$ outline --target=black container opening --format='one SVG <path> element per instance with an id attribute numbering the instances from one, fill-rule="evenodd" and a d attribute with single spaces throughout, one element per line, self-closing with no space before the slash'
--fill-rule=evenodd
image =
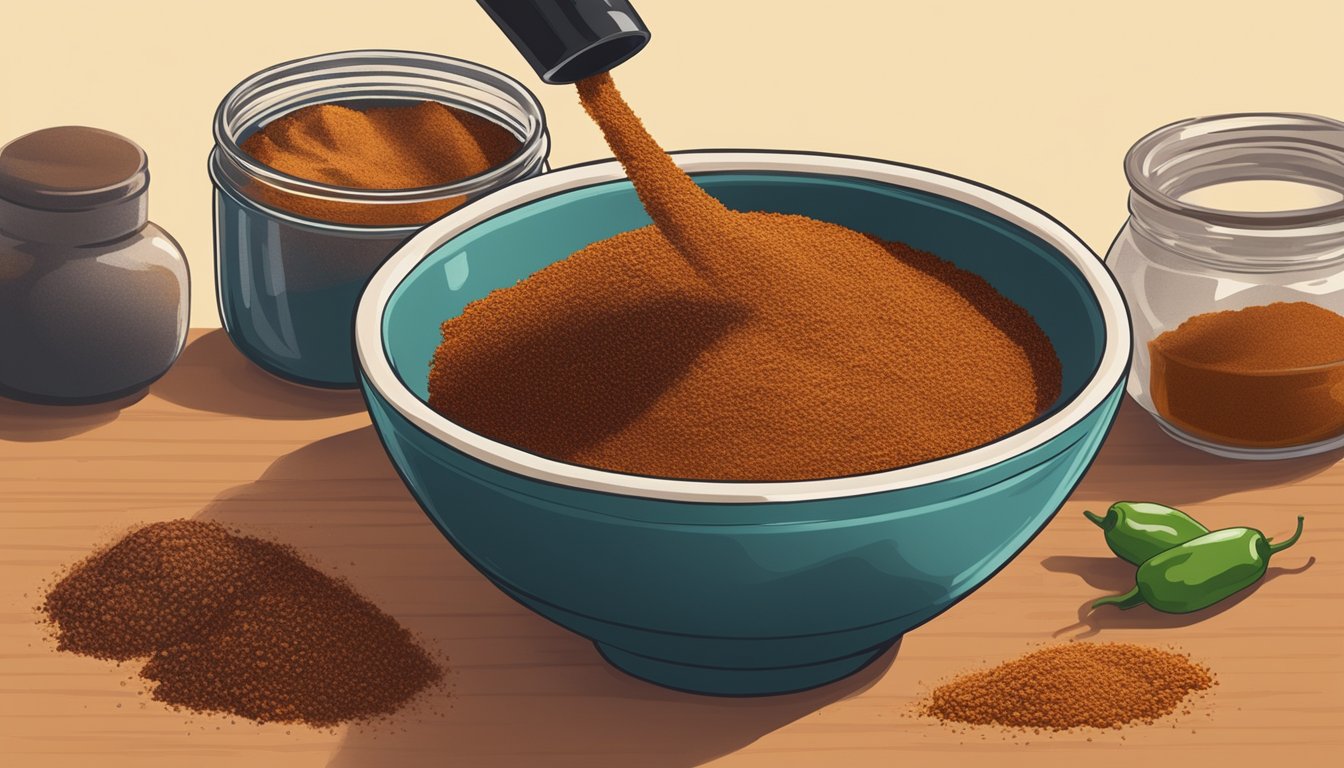
<path id="1" fill-rule="evenodd" d="M 632 32 L 626 35 L 600 41 L 579 51 L 550 70 L 543 79 L 547 82 L 555 84 L 568 84 L 607 71 L 629 59 L 643 47 L 648 40 L 648 36 L 641 32 Z"/>

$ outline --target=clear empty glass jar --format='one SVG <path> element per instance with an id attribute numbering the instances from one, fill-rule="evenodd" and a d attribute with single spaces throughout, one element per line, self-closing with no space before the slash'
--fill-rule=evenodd
<path id="1" fill-rule="evenodd" d="M 445 210 L 544 171 L 550 146 L 542 107 L 529 90 L 507 75 L 468 61 L 422 53 L 369 50 L 325 54 L 276 65 L 243 81 L 224 98 L 214 118 L 215 146 L 208 163 L 215 190 L 215 246 L 217 293 L 223 326 L 241 351 L 264 369 L 295 382 L 321 387 L 350 388 L 357 385 L 351 332 L 355 305 L 365 282 L 390 253 L 423 225 L 389 226 L 358 225 L 319 220 L 275 207 L 269 201 L 303 198 L 330 204 L 347 213 L 356 207 L 402 210 L 414 206 L 438 206 Z M 241 146 L 248 136 L 275 119 L 306 106 L 331 103 L 384 106 L 413 104 L 428 99 L 489 119 L 514 134 L 521 146 L 509 160 L 483 173 L 441 186 L 394 190 L 337 187 L 286 175 L 252 159 Z"/>
<path id="2" fill-rule="evenodd" d="M 1239 114 L 1193 119 L 1165 126 L 1142 138 L 1126 155 L 1130 217 L 1109 250 L 1107 261 L 1126 295 L 1134 327 L 1133 367 L 1127 391 L 1176 439 L 1215 454 L 1246 459 L 1286 458 L 1320 452 L 1344 445 L 1344 314 L 1344 123 L 1317 116 L 1293 114 Z M 1259 185 L 1259 205 L 1234 204 L 1229 197 Z"/>

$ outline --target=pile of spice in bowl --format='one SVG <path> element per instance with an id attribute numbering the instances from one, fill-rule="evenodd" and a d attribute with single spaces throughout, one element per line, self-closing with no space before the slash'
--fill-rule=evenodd
<path id="1" fill-rule="evenodd" d="M 1024 427 L 1054 403 L 1061 390 L 1061 366 L 1050 341 L 1029 314 L 979 277 L 925 252 L 804 216 L 731 211 L 695 184 L 656 143 L 620 95 L 608 73 L 578 83 L 582 102 L 621 161 L 654 225 L 598 242 L 508 288 L 499 290 L 447 321 L 430 373 L 430 404 L 443 415 L 478 434 L 555 459 L 623 473 L 686 479 L 780 481 L 848 476 L 902 467 L 969 450 Z"/>

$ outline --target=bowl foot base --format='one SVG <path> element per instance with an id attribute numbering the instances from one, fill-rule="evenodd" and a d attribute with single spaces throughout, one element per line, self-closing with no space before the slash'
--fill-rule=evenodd
<path id="1" fill-rule="evenodd" d="M 627 674 L 663 687 L 692 693 L 722 696 L 759 696 L 791 693 L 821 686 L 858 672 L 886 652 L 890 644 L 854 655 L 811 665 L 763 669 L 703 667 L 656 659 L 631 653 L 602 643 L 594 643 L 598 651 L 606 661 Z"/>

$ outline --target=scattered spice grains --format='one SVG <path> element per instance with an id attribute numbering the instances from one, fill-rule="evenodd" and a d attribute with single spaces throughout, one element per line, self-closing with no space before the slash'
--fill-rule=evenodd
<path id="1" fill-rule="evenodd" d="M 258 721 L 298 722 L 320 727 L 390 714 L 422 690 L 442 680 L 443 670 L 399 623 L 346 585 L 306 564 L 291 547 L 239 534 L 211 521 L 180 520 L 146 525 L 78 564 L 48 592 L 42 609 L 55 630 L 59 650 L 119 661 L 148 658 L 139 676 L 152 682 L 152 697 L 189 710 L 227 712 Z"/>
<path id="2" fill-rule="evenodd" d="M 1051 343 L 1029 314 L 980 278 L 930 254 L 830 223 L 796 215 L 732 211 L 697 185 L 657 144 L 617 90 L 608 73 L 579 82 L 580 99 L 624 167 L 654 224 L 598 242 L 470 305 L 442 325 L 442 340 L 430 367 L 429 404 L 470 431 L 559 460 L 632 474 L 711 480 L 806 480 L 886 470 L 965 451 L 1010 433 L 1037 418 L 1060 394 L 1062 369 Z"/>
<path id="3" fill-rule="evenodd" d="M 987 670 L 969 673 L 933 690 L 917 711 L 945 722 L 1057 731 L 1079 727 L 1118 728 L 1135 723 L 1151 724 L 1159 718 L 1174 713 L 1191 694 L 1211 688 L 1217 681 L 1208 669 L 1183 654 L 1135 644 L 1078 642 L 1047 646 Z"/>

